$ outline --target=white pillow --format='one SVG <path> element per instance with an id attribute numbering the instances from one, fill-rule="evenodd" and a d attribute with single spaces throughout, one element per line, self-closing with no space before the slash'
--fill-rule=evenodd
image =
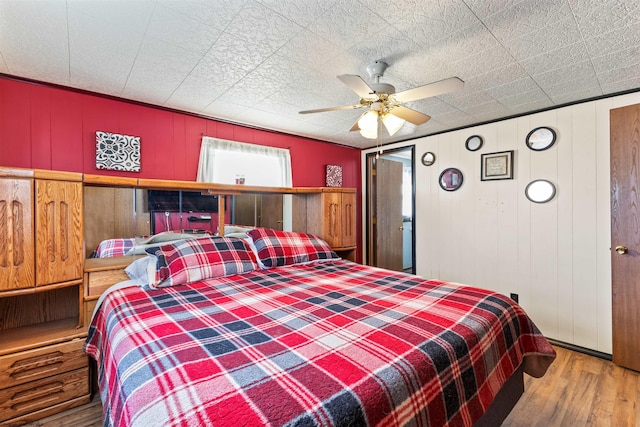
<path id="1" fill-rule="evenodd" d="M 151 282 L 155 280 L 155 272 L 157 261 L 157 257 L 153 255 L 148 255 L 134 261 L 125 268 L 125 272 L 129 277 L 130 279 L 134 280 L 142 285 L 148 286 Z"/>

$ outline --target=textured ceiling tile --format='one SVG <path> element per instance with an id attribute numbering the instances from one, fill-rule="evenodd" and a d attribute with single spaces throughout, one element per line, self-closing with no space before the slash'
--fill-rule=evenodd
<path id="1" fill-rule="evenodd" d="M 6 73 L 9 71 L 7 67 L 6 62 L 1 52 L 0 53 L 0 72 Z"/>
<path id="2" fill-rule="evenodd" d="M 607 70 L 626 67 L 638 64 L 640 64 L 640 46 L 634 46 L 625 50 L 616 52 L 600 57 L 592 59 L 594 69 L 597 73 L 601 73 Z"/>
<path id="3" fill-rule="evenodd" d="M 467 113 L 456 109 L 446 113 L 438 115 L 436 118 L 438 122 L 445 124 L 449 126 L 461 126 L 467 123 L 473 122 L 474 118 Z"/>
<path id="4" fill-rule="evenodd" d="M 261 101 L 261 100 L 270 96 L 274 93 L 279 91 L 283 84 L 272 80 L 267 80 L 262 78 L 254 73 L 250 73 L 238 82 L 217 99 L 222 102 L 226 101 L 233 102 L 237 104 L 252 107 Z"/>
<path id="5" fill-rule="evenodd" d="M 247 107 L 229 102 L 220 102 L 216 100 L 205 107 L 201 112 L 204 114 L 223 119 L 231 120 L 235 118 L 240 114 L 247 110 Z"/>
<path id="6" fill-rule="evenodd" d="M 621 81 L 628 81 L 633 79 L 639 76 L 640 63 L 635 64 L 624 67 L 614 69 L 606 70 L 597 74 L 598 79 L 601 85 L 606 85 Z"/>
<path id="7" fill-rule="evenodd" d="M 562 96 L 573 93 L 577 93 L 582 91 L 602 95 L 601 89 L 598 81 L 595 75 L 589 75 L 581 78 L 575 77 L 556 83 L 550 82 L 546 84 L 541 84 L 541 87 L 555 103 L 560 96 Z"/>
<path id="8" fill-rule="evenodd" d="M 589 55 L 584 42 L 579 42 L 572 45 L 564 46 L 552 51 L 548 51 L 540 55 L 521 60 L 520 63 L 525 70 L 531 75 L 536 75 L 541 74 L 553 69 L 566 67 L 568 64 L 577 63 L 581 63 L 589 60 Z"/>
<path id="9" fill-rule="evenodd" d="M 603 89 L 606 93 L 613 93 L 632 90 L 637 91 L 640 86 L 640 76 L 635 76 L 628 80 L 618 81 L 611 83 L 606 83 L 602 85 Z"/>
<path id="10" fill-rule="evenodd" d="M 159 4 L 177 11 L 180 13 L 197 20 L 205 24 L 214 26 L 220 29 L 224 29 L 236 15 L 246 2 L 245 0 L 182 0 L 178 1 L 174 0 L 157 0 Z"/>
<path id="11" fill-rule="evenodd" d="M 189 75 L 171 95 L 164 105 L 171 108 L 181 109 L 193 112 L 199 112 L 205 108 L 218 97 L 225 88 L 217 87 L 209 80 L 201 80 Z M 203 90 L 203 87 L 209 88 L 207 91 Z"/>
<path id="12" fill-rule="evenodd" d="M 494 101 L 494 99 L 491 95 L 484 91 L 479 91 L 469 94 L 466 96 L 455 97 L 447 95 L 442 96 L 443 101 L 452 106 L 456 108 L 464 111 L 471 106 L 479 104 L 483 104 L 488 103 Z"/>
<path id="13" fill-rule="evenodd" d="M 463 110 L 472 116 L 479 121 L 484 121 L 496 119 L 500 117 L 504 117 L 510 114 L 510 110 L 499 102 L 495 100 L 484 104 L 477 104 Z"/>
<path id="14" fill-rule="evenodd" d="M 504 42 L 547 27 L 552 28 L 556 22 L 568 16 L 571 16 L 571 9 L 566 0 L 552 0 L 534 1 L 526 0 L 518 3 L 507 9 L 493 15 L 484 20 L 484 22 L 491 32 L 500 40 Z"/>
<path id="15" fill-rule="evenodd" d="M 419 100 L 415 101 L 404 104 L 405 106 L 432 116 L 449 112 L 455 109 L 455 107 L 447 103 L 436 97 L 432 97 L 427 99 Z"/>
<path id="16" fill-rule="evenodd" d="M 248 45 L 253 45 L 256 50 L 260 50 L 267 56 L 273 53 L 302 31 L 302 27 L 260 4 L 250 1 L 241 9 L 224 31 L 232 36 L 239 42 Z"/>
<path id="17" fill-rule="evenodd" d="M 225 84 L 231 84 L 235 83 L 261 64 L 269 55 L 262 47 L 252 44 L 246 44 L 241 40 L 227 33 L 223 33 L 206 55 L 201 60 L 193 70 L 192 75 L 197 78 L 203 78 L 219 80 Z"/>
<path id="18" fill-rule="evenodd" d="M 631 46 L 640 46 L 640 23 L 629 27 L 618 28 L 613 31 L 605 33 L 601 33 L 584 41 L 591 56 L 598 57 L 617 52 L 627 49 Z"/>
<path id="19" fill-rule="evenodd" d="M 489 0 L 491 1 L 483 0 L 464 0 L 468 7 L 481 19 L 483 19 L 495 14 L 503 11 L 507 9 L 511 8 L 522 0 Z"/>
<path id="20" fill-rule="evenodd" d="M 492 51 L 504 50 L 481 22 L 475 22 L 470 25 L 462 28 L 444 39 L 441 39 L 431 45 L 430 54 L 437 59 L 443 64 L 454 62 L 469 57 L 477 55 L 478 53 L 491 50 Z"/>
<path id="21" fill-rule="evenodd" d="M 542 87 L 553 87 L 560 88 L 563 83 L 567 82 L 571 84 L 577 80 L 591 79 L 595 79 L 595 72 L 590 61 L 585 61 L 581 63 L 570 64 L 564 67 L 555 69 L 548 72 L 537 75 L 532 78 Z"/>
<path id="22" fill-rule="evenodd" d="M 522 93 L 536 90 L 540 90 L 538 86 L 530 77 L 525 77 L 525 78 L 514 80 L 501 85 L 488 88 L 484 91 L 496 99 L 508 97 Z"/>
<path id="23" fill-rule="evenodd" d="M 402 69 L 398 65 L 404 57 L 414 57 L 414 52 L 420 51 L 418 45 L 402 33 L 395 28 L 390 26 L 385 26 L 371 36 L 349 49 L 349 53 L 368 63 L 380 60 L 387 62 L 391 66 L 388 71 L 397 74 Z"/>
<path id="24" fill-rule="evenodd" d="M 155 67 L 155 69 L 149 69 L 151 73 L 161 74 L 167 69 L 177 71 L 183 74 L 183 79 L 198 63 L 203 56 L 199 53 L 179 47 L 172 44 L 168 43 L 148 37 L 146 37 L 143 41 L 135 61 L 134 68 L 140 64 L 148 68 Z"/>
<path id="25" fill-rule="evenodd" d="M 117 96 L 121 96 L 122 89 L 125 87 L 126 81 L 133 64 L 132 58 L 94 50 L 75 54 L 73 48 L 70 64 L 71 71 L 70 78 L 70 84 L 74 87 L 80 87 L 87 90 Z"/>
<path id="26" fill-rule="evenodd" d="M 498 47 L 484 51 L 478 52 L 476 55 L 464 57 L 457 60 L 453 57 L 451 62 L 445 68 L 450 70 L 451 75 L 456 75 L 460 78 L 466 81 L 472 78 L 494 72 L 498 69 L 511 65 L 516 65 L 515 61 L 507 51 L 498 46 Z"/>
<path id="27" fill-rule="evenodd" d="M 571 45 L 582 41 L 583 39 L 578 27 L 573 18 L 569 16 L 546 27 L 540 28 L 528 33 L 512 38 L 505 45 L 509 51 L 515 58 L 520 60 L 540 55 L 549 51 L 555 50 L 562 46 Z"/>
<path id="28" fill-rule="evenodd" d="M 89 51 L 98 51 L 108 54 L 131 57 L 132 59 L 136 56 L 142 41 L 144 33 L 144 28 L 130 27 L 124 26 L 120 24 L 70 11 L 68 15 L 69 22 L 68 27 L 70 51 L 72 61 L 75 55 L 82 55 L 82 53 Z"/>
<path id="29" fill-rule="evenodd" d="M 213 26 L 204 24 L 197 20 L 179 13 L 173 9 L 158 5 L 155 9 L 145 35 L 182 48 L 188 50 L 202 54 L 205 54 L 220 35 L 222 31 Z"/>
<path id="30" fill-rule="evenodd" d="M 580 27 L 581 32 L 585 38 L 593 37 L 606 32 L 609 30 L 617 29 L 640 23 L 640 2 L 633 0 L 570 0 L 571 8 Z"/>
<path id="31" fill-rule="evenodd" d="M 520 114 L 536 111 L 553 107 L 555 105 L 549 100 L 544 100 L 536 100 L 528 102 L 515 106 L 510 109 L 511 113 L 515 115 Z"/>
<path id="32" fill-rule="evenodd" d="M 444 39 L 466 27 L 477 23 L 477 18 L 469 8 L 462 1 L 440 0 L 412 2 L 406 9 L 401 9 L 403 15 L 394 21 L 393 25 L 417 43 L 426 47 L 432 46 L 434 42 Z M 399 2 L 394 2 L 391 8 L 396 8 Z M 382 17 L 386 16 L 383 11 Z"/>
<path id="33" fill-rule="evenodd" d="M 287 43 L 278 53 L 287 58 L 309 68 L 321 68 L 327 60 L 336 56 L 343 50 L 333 43 L 307 30 L 305 30 Z"/>
<path id="34" fill-rule="evenodd" d="M 307 27 L 336 4 L 337 0 L 301 0 L 289 2 L 284 2 L 281 0 L 256 0 L 260 3 L 303 27 Z"/>
<path id="35" fill-rule="evenodd" d="M 333 5 L 330 9 L 311 24 L 308 29 L 345 50 L 357 44 L 368 37 L 375 34 L 379 29 L 387 25 L 384 20 L 356 0 L 343 0 Z"/>
<path id="36" fill-rule="evenodd" d="M 512 110 L 522 105 L 529 104 L 533 102 L 542 102 L 549 106 L 553 105 L 552 101 L 542 89 L 537 88 L 532 90 L 516 92 L 506 96 L 496 97 L 496 100 L 506 107 Z"/>
<path id="37" fill-rule="evenodd" d="M 106 25 L 107 27 L 136 29 L 144 33 L 148 24 L 156 2 L 155 0 L 93 0 L 89 1 L 83 0 L 69 0 L 66 2 L 69 15 L 74 15 L 81 14 L 111 25 Z"/>
<path id="38" fill-rule="evenodd" d="M 175 75 L 175 72 L 170 71 L 161 73 L 149 73 L 149 70 L 134 68 L 127 82 L 127 85 L 120 95 L 125 98 L 156 105 L 163 105 L 177 87 L 178 87 L 182 80 L 182 76 Z"/>
<path id="39" fill-rule="evenodd" d="M 0 52 L 4 57 L 3 65 L 9 72 L 34 78 L 43 73 L 43 81 L 45 76 L 55 76 L 56 81 L 60 83 L 68 83 L 69 75 L 69 59 L 66 10 L 65 4 L 45 1 L 32 2 L 4 1 L 0 3 Z M 29 57 L 33 61 L 24 61 L 23 57 Z"/>
<path id="40" fill-rule="evenodd" d="M 583 88 L 579 88 L 575 91 L 564 93 L 556 93 L 551 96 L 552 99 L 555 104 L 558 105 L 575 102 L 575 101 L 598 97 L 602 95 L 602 92 L 598 89 L 600 88 L 590 87 Z"/>

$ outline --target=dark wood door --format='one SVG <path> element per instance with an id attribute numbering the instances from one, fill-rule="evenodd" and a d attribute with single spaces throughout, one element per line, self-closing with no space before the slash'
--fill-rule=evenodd
<path id="1" fill-rule="evenodd" d="M 611 231 L 612 293 L 613 361 L 617 364 L 640 372 L 640 187 L 640 104 L 612 110 L 610 111 L 611 205 Z"/>
<path id="2" fill-rule="evenodd" d="M 375 266 L 397 271 L 403 271 L 403 227 L 402 204 L 402 182 L 403 164 L 392 160 L 380 158 L 376 162 L 376 169 L 375 180 L 376 194 L 375 249 L 376 253 Z"/>

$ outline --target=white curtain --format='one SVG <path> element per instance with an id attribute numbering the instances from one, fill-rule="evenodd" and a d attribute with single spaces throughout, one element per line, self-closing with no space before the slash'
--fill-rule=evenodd
<path id="1" fill-rule="evenodd" d="M 202 140 L 198 170 L 197 181 L 225 184 L 234 184 L 238 178 L 244 178 L 245 185 L 257 186 L 292 187 L 291 160 L 289 150 L 259 145 L 226 140 L 203 136 Z"/>

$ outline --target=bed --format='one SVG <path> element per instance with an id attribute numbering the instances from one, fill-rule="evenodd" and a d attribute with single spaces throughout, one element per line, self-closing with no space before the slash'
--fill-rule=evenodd
<path id="1" fill-rule="evenodd" d="M 123 426 L 261 426 L 405 426 L 469 426 L 483 421 L 504 395 L 513 406 L 518 396 L 504 389 L 524 372 L 536 377 L 543 376 L 556 354 L 525 312 L 507 297 L 484 290 L 366 266 L 339 259 L 324 242 L 314 236 L 256 228 L 247 233 L 250 238 L 214 237 L 184 241 L 146 250 L 150 255 L 137 261 L 131 281 L 119 284 L 101 297 L 90 326 L 85 351 L 97 361 L 104 425 Z"/>

